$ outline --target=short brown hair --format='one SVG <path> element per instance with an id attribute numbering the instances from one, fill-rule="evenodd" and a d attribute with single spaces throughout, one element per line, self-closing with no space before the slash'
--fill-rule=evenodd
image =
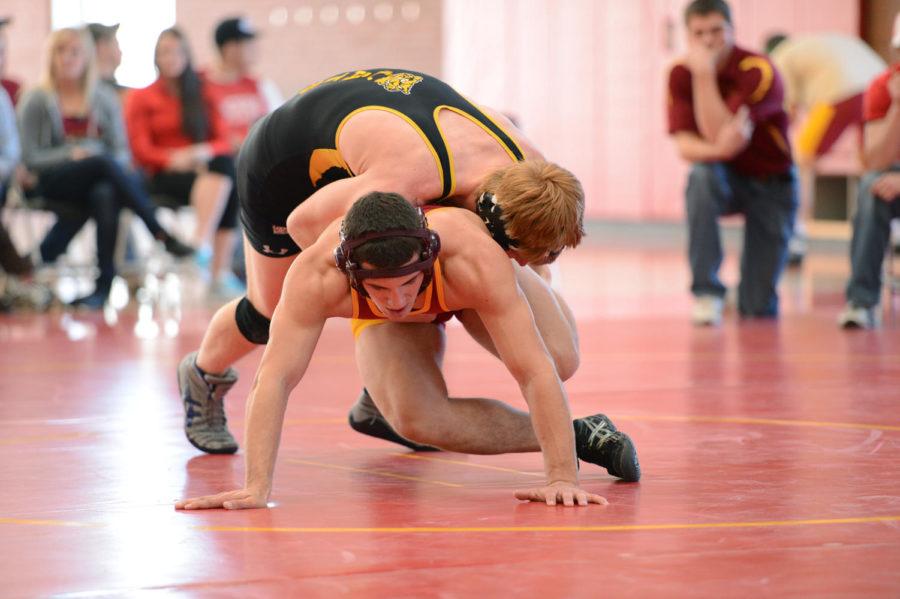
<path id="1" fill-rule="evenodd" d="M 714 13 L 718 13 L 730 24 L 732 23 L 730 7 L 725 0 L 694 0 L 685 8 L 684 15 L 684 21 L 686 25 L 692 16 L 704 16 Z"/>
<path id="2" fill-rule="evenodd" d="M 396 193 L 382 192 L 370 192 L 357 200 L 351 207 L 343 219 L 341 226 L 342 240 L 353 240 L 369 233 L 396 230 L 417 230 L 422 227 L 422 219 L 416 208 L 402 196 Z M 357 247 L 353 253 L 353 260 L 359 264 L 366 262 L 378 268 L 395 268 L 405 264 L 422 249 L 422 243 L 419 239 L 398 235 L 393 237 L 371 240 Z"/>
<path id="3" fill-rule="evenodd" d="M 492 193 L 501 209 L 507 235 L 516 242 L 519 253 L 530 262 L 539 260 L 547 251 L 554 252 L 566 247 L 576 248 L 583 236 L 584 196 L 581 184 L 571 172 L 555 164 L 541 160 L 526 160 L 503 168 L 492 173 L 483 183 L 478 196 L 485 192 Z"/>

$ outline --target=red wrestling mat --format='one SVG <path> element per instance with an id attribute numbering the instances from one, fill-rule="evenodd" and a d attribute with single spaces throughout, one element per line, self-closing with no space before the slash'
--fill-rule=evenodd
<path id="1" fill-rule="evenodd" d="M 835 323 L 847 267 L 844 256 L 808 258 L 802 273 L 794 273 L 782 285 L 784 315 L 780 321 L 739 323 L 732 308 L 720 329 L 693 329 L 688 321 L 686 269 L 680 250 L 582 249 L 561 260 L 562 288 L 579 318 L 583 352 L 581 371 L 567 385 L 574 416 L 604 411 L 636 441 L 645 478 L 639 484 L 620 484 L 593 465 L 581 470 L 586 488 L 609 498 L 608 507 L 557 508 L 517 503 L 512 490 L 541 481 L 540 455 L 466 456 L 446 453 L 416 453 L 359 435 L 346 426 L 346 413 L 360 391 L 347 322 L 329 322 L 306 378 L 291 398 L 273 492 L 274 509 L 240 512 L 175 512 L 171 503 L 181 498 L 228 489 L 242 482 L 243 456 L 202 456 L 185 441 L 174 369 L 183 354 L 197 346 L 210 311 L 187 306 L 177 335 L 143 339 L 134 334 L 137 315 L 132 310 L 112 328 L 98 315 L 5 317 L 0 321 L 0 596 L 132 596 L 143 591 L 169 591 L 178 596 L 301 597 L 897 597 L 900 592 L 900 337 L 897 323 L 874 332 L 839 331 Z M 452 325 L 445 371 L 453 394 L 495 397 L 523 405 L 506 370 Z M 243 377 L 225 402 L 231 425 L 240 440 L 244 400 L 252 380 L 258 354 L 237 365 Z M 154 332 L 146 319 L 138 329 L 147 338 Z M 734 262 L 728 262 L 725 280 L 733 281 Z"/>

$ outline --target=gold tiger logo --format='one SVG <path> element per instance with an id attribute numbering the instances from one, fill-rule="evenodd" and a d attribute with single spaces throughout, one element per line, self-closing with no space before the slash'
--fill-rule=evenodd
<path id="1" fill-rule="evenodd" d="M 405 95 L 410 95 L 412 87 L 424 79 L 423 77 L 407 73 L 395 73 L 375 81 L 375 82 L 380 85 L 388 92 L 401 92 Z"/>

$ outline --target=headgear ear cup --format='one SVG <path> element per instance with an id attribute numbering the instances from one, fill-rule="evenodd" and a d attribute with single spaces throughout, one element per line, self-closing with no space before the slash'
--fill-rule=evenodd
<path id="1" fill-rule="evenodd" d="M 429 230 L 430 232 L 430 248 L 431 255 L 437 256 L 439 254 L 441 247 L 441 243 L 439 235 L 433 230 Z"/>
<path id="2" fill-rule="evenodd" d="M 343 249 L 341 245 L 339 245 L 334 248 L 333 252 L 333 256 L 335 263 L 336 267 L 342 272 L 346 274 L 347 270 L 345 265 L 345 261 Z"/>

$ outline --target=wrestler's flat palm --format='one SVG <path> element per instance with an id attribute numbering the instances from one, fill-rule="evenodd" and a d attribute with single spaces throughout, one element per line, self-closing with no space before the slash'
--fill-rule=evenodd
<path id="1" fill-rule="evenodd" d="M 210 509 L 222 508 L 231 510 L 263 508 L 267 507 L 267 494 L 244 489 L 182 500 L 175 503 L 175 508 L 183 510 Z"/>
<path id="2" fill-rule="evenodd" d="M 590 504 L 608 505 L 608 501 L 604 497 L 586 492 L 577 486 L 572 484 L 560 482 L 541 487 L 515 491 L 516 498 L 523 501 L 542 502 L 551 507 L 560 503 L 566 506 L 586 506 Z"/>

